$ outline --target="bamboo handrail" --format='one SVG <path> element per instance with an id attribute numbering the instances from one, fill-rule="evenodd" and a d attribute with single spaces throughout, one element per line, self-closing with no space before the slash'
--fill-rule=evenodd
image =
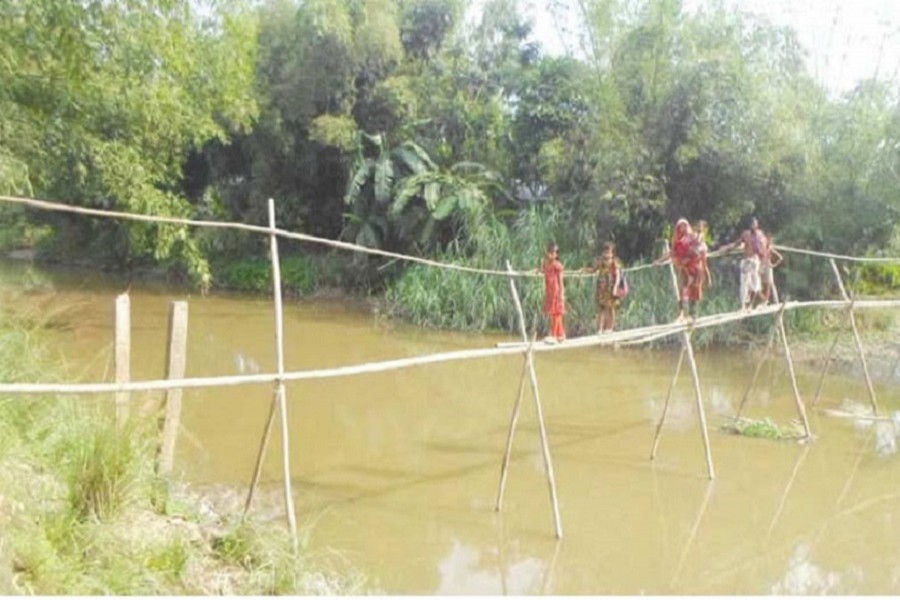
<path id="1" fill-rule="evenodd" d="M 188 389 L 274 383 L 279 377 L 277 373 L 261 373 L 249 375 L 198 377 L 182 379 L 70 384 L 62 383 L 0 383 L 0 394 L 87 394 L 129 392 L 150 392 L 179 388 Z M 486 358 L 524 354 L 528 344 L 520 343 L 499 347 L 460 350 L 441 353 L 328 368 L 285 372 L 282 379 L 286 382 L 320 379 L 376 373 L 417 366 L 460 360 Z M 601 336 L 593 335 L 570 339 L 554 345 L 538 344 L 533 348 L 534 353 L 563 351 L 569 349 L 612 345 L 657 334 L 661 337 L 674 335 L 691 328 L 697 330 L 776 313 L 782 306 L 769 305 L 748 313 L 739 311 L 701 317 L 692 323 L 672 323 L 616 332 Z M 842 301 L 784 302 L 785 311 L 807 308 L 846 309 L 847 302 Z M 900 308 L 900 299 L 855 301 L 854 308 Z"/>

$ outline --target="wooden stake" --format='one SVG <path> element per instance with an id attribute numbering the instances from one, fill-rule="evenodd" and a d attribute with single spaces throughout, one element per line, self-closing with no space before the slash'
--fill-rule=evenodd
<path id="1" fill-rule="evenodd" d="M 714 480 L 715 476 L 714 470 L 707 425 L 703 403 L 700 382 L 695 358 L 689 333 L 685 330 L 682 334 L 682 339 L 683 347 L 686 351 L 691 369 L 692 378 L 694 384 L 695 396 L 703 441 L 704 445 L 709 478 Z"/>
<path id="2" fill-rule="evenodd" d="M 280 264 L 278 250 L 278 239 L 276 233 L 275 208 L 274 200 L 270 198 L 268 202 L 269 225 L 272 232 L 270 236 L 270 245 L 273 280 L 273 290 L 275 309 L 275 323 L 277 371 L 279 377 L 274 394 L 274 401 L 278 403 L 281 426 L 283 475 L 285 504 L 293 549 L 296 554 L 298 547 L 298 543 L 296 519 L 293 500 L 290 464 L 290 446 L 285 384 L 283 379 L 284 373 L 283 314 Z"/>
<path id="3" fill-rule="evenodd" d="M 854 336 L 855 342 L 862 366 L 873 412 L 876 416 L 878 412 L 877 400 L 871 377 L 869 372 L 865 355 L 855 318 L 854 307 L 854 303 L 850 298 L 846 290 L 840 273 L 833 258 L 829 260 L 830 262 L 838 283 L 843 298 L 850 303 L 848 313 L 851 326 Z"/>
<path id="4" fill-rule="evenodd" d="M 562 539 L 562 529 L 558 503 L 555 479 L 540 399 L 538 383 L 532 355 L 526 355 L 526 363 L 528 368 L 538 420 L 545 471 L 547 478 L 554 517 L 555 531 L 557 539 Z M 520 330 L 524 341 L 527 342 L 527 334 L 524 314 L 513 276 L 513 272 L 509 261 L 507 261 L 507 270 L 510 274 L 510 286 L 515 307 L 517 312 Z"/>
<path id="5" fill-rule="evenodd" d="M 670 402 L 682 365 L 686 350 L 683 345 L 682 347 L 666 398 L 661 418 L 657 426 L 653 445 L 650 456 L 650 460 L 654 460 L 657 452 L 662 430 L 667 414 Z"/>
<path id="6" fill-rule="evenodd" d="M 758 363 L 750 382 L 742 398 L 741 402 L 734 418 L 736 420 L 740 419 L 744 407 L 749 397 L 751 391 L 759 375 L 764 364 L 768 359 L 770 355 L 778 329 L 777 323 L 773 323 L 768 341 L 762 358 Z M 784 311 L 785 305 L 783 304 L 780 314 Z M 775 294 L 777 297 L 777 290 Z"/>
<path id="7" fill-rule="evenodd" d="M 787 339 L 782 309 L 778 314 L 777 322 L 782 343 L 791 383 L 796 406 L 804 428 L 806 438 L 808 439 L 812 437 L 805 407 L 801 397 L 797 381 L 790 349 Z"/>
<path id="8" fill-rule="evenodd" d="M 127 292 L 117 296 L 115 307 L 115 380 L 117 384 L 130 382 L 130 298 Z M 116 392 L 115 397 L 117 423 L 122 424 L 127 419 L 129 412 L 130 394 L 126 392 Z"/>
<path id="9" fill-rule="evenodd" d="M 185 376 L 188 327 L 188 304 L 184 301 L 175 301 L 170 304 L 168 341 L 167 350 L 167 378 L 176 379 L 181 379 Z M 162 436 L 159 459 L 159 473 L 166 476 L 171 474 L 173 467 L 176 442 L 179 429 L 182 406 L 182 388 L 167 390 L 165 401 L 165 413 L 162 431 Z"/>
<path id="10" fill-rule="evenodd" d="M 835 334 L 834 339 L 827 354 L 825 362 L 817 384 L 815 395 L 811 403 L 811 406 L 816 406 L 821 394 L 825 377 L 831 362 L 839 340 L 841 331 L 839 329 Z"/>

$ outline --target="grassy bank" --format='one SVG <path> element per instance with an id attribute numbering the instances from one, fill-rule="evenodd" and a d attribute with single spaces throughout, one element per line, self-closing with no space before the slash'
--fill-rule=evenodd
<path id="1" fill-rule="evenodd" d="M 292 556 L 284 526 L 260 521 L 239 524 L 237 512 L 216 512 L 208 498 L 177 482 L 162 480 L 154 472 L 156 429 L 155 419 L 136 419 L 118 430 L 106 403 L 88 398 L 0 396 L 0 594 L 149 595 L 224 594 L 323 594 L 361 593 L 365 580 L 355 569 L 334 557 L 314 558 L 308 553 Z M 3 382 L 51 380 L 56 359 L 41 341 L 41 323 L 28 325 L 7 315 L 0 322 L 0 366 Z"/>

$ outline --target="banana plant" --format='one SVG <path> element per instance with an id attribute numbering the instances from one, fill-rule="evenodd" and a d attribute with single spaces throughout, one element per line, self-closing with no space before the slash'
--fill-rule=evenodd
<path id="1" fill-rule="evenodd" d="M 382 135 L 360 133 L 345 201 L 353 211 L 346 216 L 345 236 L 361 245 L 407 249 L 411 246 L 427 247 L 457 238 L 477 223 L 491 203 L 491 194 L 502 193 L 499 177 L 479 163 L 461 162 L 442 170 L 421 146 L 409 140 L 390 150 Z"/>

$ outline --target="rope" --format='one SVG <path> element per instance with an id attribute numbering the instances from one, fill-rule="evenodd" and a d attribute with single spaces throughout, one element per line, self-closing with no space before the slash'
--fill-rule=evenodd
<path id="1" fill-rule="evenodd" d="M 420 264 L 432 267 L 474 274 L 507 277 L 541 277 L 540 273 L 534 270 L 508 272 L 503 270 L 485 269 L 437 261 L 310 235 L 292 232 L 281 229 L 240 223 L 191 219 L 131 213 L 75 206 L 67 204 L 29 198 L 0 195 L 0 201 L 43 210 L 76 214 L 106 218 L 114 218 L 142 222 L 236 230 L 267 235 L 275 235 L 283 238 L 322 245 L 334 248 Z M 776 245 L 776 249 L 792 253 L 859 262 L 900 263 L 900 258 L 872 257 L 857 257 L 820 252 Z M 669 264 L 667 260 L 659 264 L 647 263 L 624 268 L 623 272 L 631 273 L 654 267 Z M 592 274 L 578 271 L 567 271 L 564 276 L 571 278 L 592 277 Z M 715 258 L 728 254 L 728 252 L 716 251 L 709 254 L 709 258 Z"/>

